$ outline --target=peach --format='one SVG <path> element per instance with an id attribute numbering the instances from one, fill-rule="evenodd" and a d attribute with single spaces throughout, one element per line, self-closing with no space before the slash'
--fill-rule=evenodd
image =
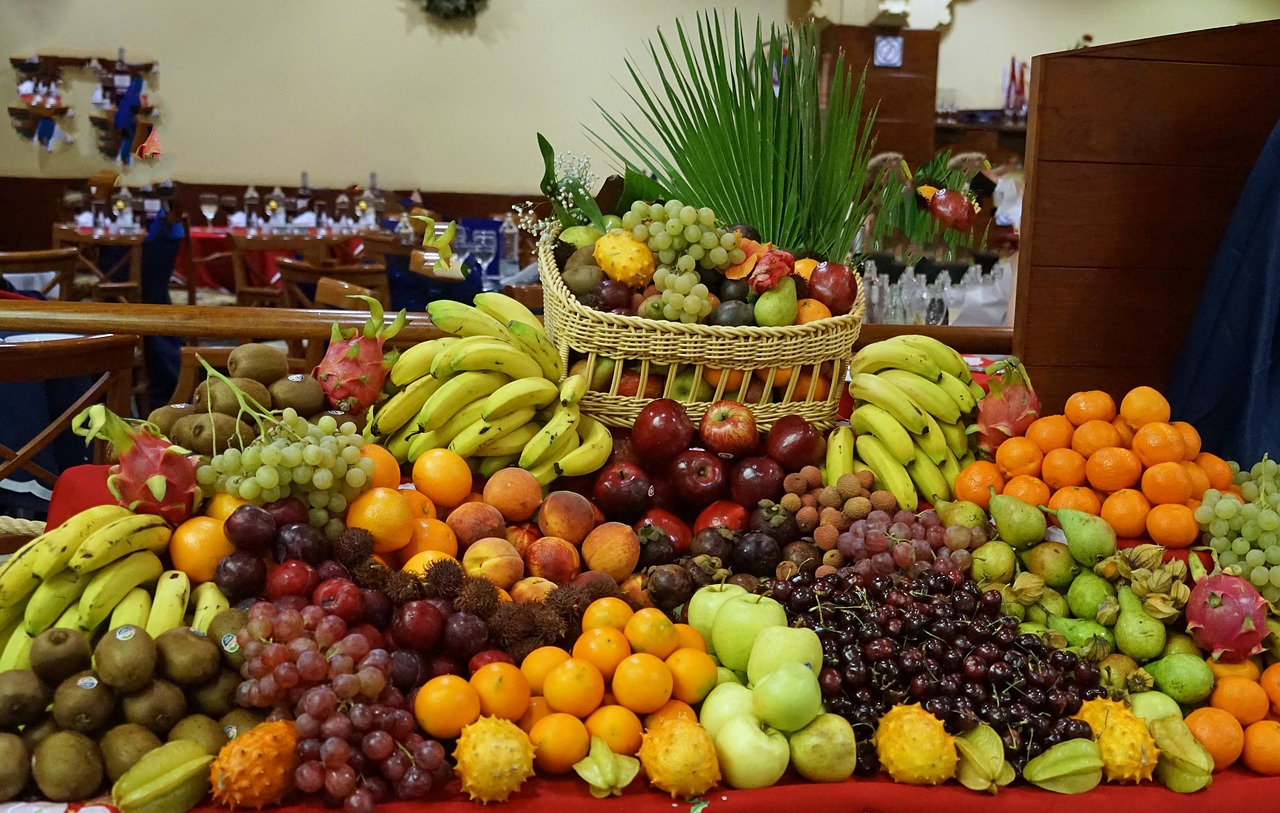
<path id="1" fill-rule="evenodd" d="M 644 574 L 635 573 L 625 579 L 620 585 L 620 589 L 624 596 L 636 607 L 645 608 L 654 606 L 647 591 L 644 587 L 645 578 Z"/>
<path id="2" fill-rule="evenodd" d="M 524 563 L 520 556 L 505 538 L 497 537 L 486 537 L 475 542 L 466 550 L 462 560 L 464 572 L 472 578 L 483 578 L 504 589 L 510 587 L 524 576 Z"/>
<path id="3" fill-rule="evenodd" d="M 595 511 L 590 501 L 580 494 L 569 491 L 556 491 L 550 493 L 543 502 L 538 512 L 537 523 L 544 536 L 556 537 L 567 540 L 574 545 L 580 544 L 595 526 Z"/>
<path id="4" fill-rule="evenodd" d="M 522 557 L 527 547 L 533 542 L 542 537 L 542 533 L 533 522 L 525 522 L 508 526 L 506 530 L 506 538 Z"/>
<path id="5" fill-rule="evenodd" d="M 507 523 L 498 509 L 482 502 L 465 502 L 449 513 L 446 523 L 454 533 L 457 539 L 459 550 L 464 551 L 477 540 L 489 537 L 505 538 Z"/>
<path id="6" fill-rule="evenodd" d="M 547 579 L 535 576 L 530 576 L 521 579 L 511 586 L 511 599 L 518 604 L 540 603 L 551 591 L 556 589 L 558 585 Z"/>
<path id="7" fill-rule="evenodd" d="M 583 541 L 581 550 L 584 563 L 589 570 L 600 571 L 609 575 L 619 583 L 623 581 L 633 572 L 638 561 L 640 550 L 638 537 L 630 526 L 619 522 L 607 522 L 594 528 Z"/>
<path id="8" fill-rule="evenodd" d="M 484 487 L 483 494 L 485 502 L 497 508 L 508 522 L 518 522 L 528 520 L 537 510 L 542 501 L 542 488 L 536 478 L 526 470 L 515 467 L 507 467 L 496 472 L 489 478 Z"/>
<path id="9" fill-rule="evenodd" d="M 545 578 L 559 585 L 568 582 L 580 573 L 580 556 L 576 546 L 565 539 L 551 536 L 545 536 L 526 547 L 524 556 L 526 569 L 529 575 Z"/>

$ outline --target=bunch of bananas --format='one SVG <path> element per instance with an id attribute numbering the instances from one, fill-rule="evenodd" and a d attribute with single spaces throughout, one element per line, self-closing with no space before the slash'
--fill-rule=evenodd
<path id="1" fill-rule="evenodd" d="M 580 412 L 578 402 L 587 390 L 587 378 L 576 374 L 560 382 L 562 360 L 536 316 L 519 302 L 498 292 L 477 294 L 474 306 L 442 299 L 427 305 L 434 324 L 449 336 L 421 343 L 401 353 L 388 376 L 398 391 L 373 413 L 372 428 L 399 462 L 413 462 L 427 449 L 447 448 L 470 460 L 476 472 L 485 477 L 506 466 L 517 465 L 530 471 L 544 486 L 559 477 L 586 474 L 603 467 L 612 449 L 612 437 L 607 427 Z"/>
<path id="2" fill-rule="evenodd" d="M 931 337 L 911 334 L 895 337 L 863 347 L 852 359 L 850 391 L 856 405 L 849 420 L 857 438 L 855 466 L 870 468 L 880 487 L 894 494 L 900 506 L 914 510 L 920 496 L 934 504 L 951 498 L 951 487 L 962 468 L 974 459 L 969 449 L 968 422 L 984 392 L 972 378 L 967 365 L 956 350 Z"/>
<path id="3" fill-rule="evenodd" d="M 47 628 L 75 629 L 90 637 L 99 630 L 130 624 L 146 629 L 153 637 L 186 621 L 192 592 L 188 576 L 180 570 L 166 570 L 158 554 L 166 551 L 172 531 L 159 515 L 138 514 L 118 505 L 102 505 L 86 509 L 21 547 L 0 568 L 0 671 L 27 667 L 32 641 Z M 209 583 L 197 587 L 193 627 L 203 632 L 216 613 L 230 605 L 216 585 Z"/>

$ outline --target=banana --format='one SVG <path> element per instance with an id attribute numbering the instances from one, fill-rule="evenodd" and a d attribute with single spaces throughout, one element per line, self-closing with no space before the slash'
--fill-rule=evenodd
<path id="1" fill-rule="evenodd" d="M 598 470 L 606 463 L 612 451 L 613 443 L 612 433 L 606 425 L 586 415 L 581 415 L 576 431 L 580 439 L 579 446 L 554 461 L 553 466 L 559 476 L 576 476 L 590 473 Z"/>
<path id="2" fill-rule="evenodd" d="M 553 381 L 559 380 L 563 371 L 561 354 L 552 343 L 541 325 L 531 325 L 518 321 L 513 321 L 507 326 L 522 349 L 538 363 L 545 377 Z"/>
<path id="3" fill-rule="evenodd" d="M 918 508 L 918 496 L 910 476 L 906 469 L 877 438 L 871 435 L 863 435 L 856 438 L 855 445 L 857 453 L 873 472 L 879 486 L 890 492 L 901 508 L 914 511 Z"/>
<path id="4" fill-rule="evenodd" d="M 481 457 L 505 457 L 513 455 L 518 459 L 520 453 L 526 443 L 534 437 L 541 428 L 541 424 L 531 420 L 520 426 L 505 433 L 500 437 L 489 440 L 479 447 L 474 454 Z"/>
<path id="5" fill-rule="evenodd" d="M 480 475 L 487 478 L 492 476 L 498 471 L 504 468 L 515 465 L 518 461 L 519 453 L 513 453 L 500 456 L 492 456 L 481 458 L 478 469 Z"/>
<path id="6" fill-rule="evenodd" d="M 927 426 L 925 432 L 912 434 L 912 438 L 916 445 L 925 451 L 935 464 L 941 464 L 949 450 L 946 437 L 939 423 L 931 413 L 923 412 Z"/>
<path id="7" fill-rule="evenodd" d="M 27 669 L 30 665 L 29 653 L 35 638 L 28 634 L 22 623 L 18 623 L 10 634 L 0 654 L 0 673 L 17 669 Z"/>
<path id="8" fill-rule="evenodd" d="M 24 617 L 26 602 L 20 602 L 6 608 L 0 608 L 0 630 L 6 629 L 13 624 L 21 624 Z M 0 647 L 3 646 L 4 639 L 0 637 Z"/>
<path id="9" fill-rule="evenodd" d="M 852 377 L 850 385 L 850 393 L 857 403 L 872 403 L 888 412 L 894 419 L 910 432 L 923 432 L 927 425 L 922 410 L 900 389 L 894 386 L 877 374 L 860 373 Z"/>
<path id="10" fill-rule="evenodd" d="M 936 380 L 942 371 L 932 357 L 925 351 L 900 340 L 901 336 L 866 345 L 855 354 L 850 363 L 850 374 L 875 373 L 885 369 L 893 368 L 907 370 L 918 374 L 929 380 Z"/>
<path id="11" fill-rule="evenodd" d="M 485 397 L 481 396 L 467 403 L 452 416 L 446 423 L 434 430 L 422 432 L 414 436 L 409 446 L 408 457 L 409 462 L 415 461 L 424 451 L 435 448 L 446 448 L 455 436 L 472 423 L 480 419 Z"/>
<path id="12" fill-rule="evenodd" d="M 922 410 L 932 415 L 939 420 L 953 423 L 959 420 L 961 411 L 954 400 L 938 385 L 914 373 L 896 369 L 888 369 L 876 374 L 882 379 L 899 388 Z"/>
<path id="13" fill-rule="evenodd" d="M 586 377 L 578 374 L 568 376 L 561 384 L 559 391 L 559 401 L 561 406 L 567 407 L 578 403 L 588 390 L 589 383 Z"/>
<path id="14" fill-rule="evenodd" d="M 511 380 L 507 376 L 496 372 L 487 371 L 464 373 L 454 376 L 446 381 L 429 397 L 416 418 L 418 424 L 425 432 L 439 428 L 451 420 L 458 413 L 458 406 L 486 397 Z"/>
<path id="15" fill-rule="evenodd" d="M 542 330 L 542 324 L 536 315 L 522 303 L 515 299 L 498 292 L 482 292 L 474 296 L 473 301 L 475 307 L 482 312 L 487 314 L 499 322 L 510 327 L 513 322 L 525 324 Z"/>
<path id="16" fill-rule="evenodd" d="M 202 633 L 206 632 L 213 618 L 220 612 L 230 607 L 230 602 L 214 582 L 205 582 L 198 585 L 194 590 L 195 608 L 191 628 L 196 631 Z"/>
<path id="17" fill-rule="evenodd" d="M 878 438 L 898 461 L 904 465 L 914 458 L 915 444 L 910 433 L 889 413 L 881 407 L 869 402 L 856 407 L 850 415 L 850 421 L 853 431 L 859 435 L 870 434 Z"/>
<path id="18" fill-rule="evenodd" d="M 954 488 L 954 484 L 961 472 L 962 468 L 957 457 L 948 449 L 945 459 L 938 466 L 950 487 Z"/>
<path id="19" fill-rule="evenodd" d="M 972 412 L 977 407 L 977 401 L 970 390 L 968 385 L 949 373 L 943 372 L 935 382 L 956 404 L 962 415 Z"/>
<path id="20" fill-rule="evenodd" d="M 184 571 L 170 570 L 161 575 L 155 589 L 152 607 L 147 622 L 146 631 L 152 638 L 156 638 L 165 631 L 183 625 L 191 593 L 190 579 Z"/>
<path id="21" fill-rule="evenodd" d="M 971 373 L 967 364 L 958 351 L 938 339 L 928 336 L 917 334 L 904 334 L 894 338 L 902 343 L 919 350 L 929 355 L 939 369 L 952 375 L 967 384 L 972 380 Z"/>
<path id="22" fill-rule="evenodd" d="M 488 336 L 475 336 L 458 340 L 446 350 L 437 355 L 432 363 L 431 376 L 442 381 L 446 380 L 454 375 L 453 361 L 459 353 L 479 347 L 490 348 L 496 350 L 503 350 L 512 348 L 512 344 L 504 340 Z"/>
<path id="23" fill-rule="evenodd" d="M 974 397 L 975 401 L 979 402 L 986 396 L 987 392 L 977 381 L 971 380 L 966 384 Z"/>
<path id="24" fill-rule="evenodd" d="M 951 499 L 951 490 L 947 478 L 940 469 L 923 450 L 917 448 L 913 460 L 905 467 L 919 495 L 931 504 L 936 506 L 942 501 Z"/>
<path id="25" fill-rule="evenodd" d="M 853 473 L 853 465 L 855 438 L 854 429 L 849 426 L 840 425 L 831 431 L 828 438 L 825 458 L 824 485 L 837 485 L 841 476 Z"/>
<path id="26" fill-rule="evenodd" d="M 424 376 L 413 381 L 402 391 L 394 395 L 378 408 L 374 422 L 374 433 L 383 436 L 392 435 L 415 418 L 430 396 L 442 385 L 443 381 L 432 376 Z"/>
<path id="27" fill-rule="evenodd" d="M 522 468 L 529 468 L 533 466 L 535 460 L 541 460 L 543 455 L 561 434 L 568 432 L 576 433 L 576 426 L 580 419 L 580 412 L 577 405 L 566 407 L 558 407 L 553 415 L 534 438 L 527 443 L 519 461 Z"/>
<path id="28" fill-rule="evenodd" d="M 40 584 L 42 579 L 62 569 L 81 541 L 101 526 L 122 516 L 133 516 L 128 509 L 115 504 L 92 507 L 75 515 L 58 527 L 36 537 L 23 545 L 0 564 L 0 610 L 18 606 L 21 613 L 21 604 Z M 45 576 L 38 575 L 36 571 L 38 565 Z"/>
<path id="29" fill-rule="evenodd" d="M 530 470 L 534 467 L 553 463 L 571 452 L 580 445 L 581 439 L 576 431 L 574 432 L 563 432 L 537 459 L 530 461 L 530 465 L 521 466 Z"/>
<path id="30" fill-rule="evenodd" d="M 121 505 L 112 504 L 96 506 L 82 511 L 70 518 L 55 531 L 59 538 L 59 543 L 42 545 L 33 564 L 33 574 L 40 579 L 46 579 L 65 568 L 79 547 L 101 530 L 118 522 L 134 518 L 133 512 Z M 158 517 L 153 517 L 153 521 L 164 522 Z"/>
<path id="31" fill-rule="evenodd" d="M 427 310 L 433 324 L 444 332 L 459 337 L 488 336 L 510 342 L 513 336 L 505 324 L 467 304 L 450 300 L 439 299 L 428 303 Z"/>
<path id="32" fill-rule="evenodd" d="M 24 627 L 29 635 L 36 636 L 54 624 L 59 617 L 71 605 L 77 602 L 82 592 L 94 575 L 89 572 L 80 573 L 69 570 L 63 570 L 41 583 L 27 601 L 24 617 Z"/>
<path id="33" fill-rule="evenodd" d="M 42 581 L 32 572 L 38 549 L 36 545 L 46 538 L 48 533 L 32 540 L 9 557 L 0 567 L 0 610 L 16 607 L 21 608 L 25 601 Z"/>
<path id="34" fill-rule="evenodd" d="M 539 464 L 527 469 L 535 478 L 539 484 L 545 487 L 550 485 L 557 477 L 555 465 L 555 460 Z M 573 436 L 577 437 L 575 431 Z"/>
<path id="35" fill-rule="evenodd" d="M 113 609 L 107 627 L 108 631 L 127 625 L 145 629 L 149 616 L 152 604 L 152 594 L 143 587 L 137 587 L 130 590 Z"/>
<path id="36" fill-rule="evenodd" d="M 967 433 L 965 423 L 938 423 L 946 442 L 947 446 L 952 455 L 959 457 L 966 453 L 969 447 L 969 437 Z"/>
<path id="37" fill-rule="evenodd" d="M 455 374 L 460 372 L 489 370 L 506 374 L 513 379 L 526 378 L 540 378 L 544 375 L 541 366 L 519 346 L 498 344 L 486 345 L 477 344 L 465 347 L 455 353 L 449 354 L 451 369 Z"/>
<path id="38" fill-rule="evenodd" d="M 156 581 L 164 570 L 161 560 L 153 552 L 145 550 L 133 553 L 94 572 L 94 576 L 81 595 L 78 605 L 81 624 L 85 629 L 93 629 L 107 619 L 113 609 L 124 597 L 133 588 Z"/>
<path id="39" fill-rule="evenodd" d="M 172 532 L 160 516 L 143 514 L 132 516 L 114 523 L 96 532 L 82 543 L 67 564 L 68 568 L 76 572 L 90 572 L 101 568 L 136 551 L 143 550 L 159 553 L 166 551 Z"/>
<path id="40" fill-rule="evenodd" d="M 57 629 L 67 629 L 77 631 L 91 641 L 100 625 L 87 626 L 80 614 L 78 605 L 73 603 L 58 618 L 51 627 Z"/>
<path id="41" fill-rule="evenodd" d="M 514 380 L 502 386 L 486 399 L 481 416 L 486 420 L 491 420 L 525 407 L 537 409 L 552 403 L 560 395 L 560 390 L 552 381 L 540 376 Z"/>
<path id="42" fill-rule="evenodd" d="M 421 434 L 421 430 L 415 420 L 410 420 L 389 437 L 383 441 L 383 445 L 391 453 L 398 463 L 404 463 L 408 461 L 411 444 L 414 438 Z"/>
<path id="43" fill-rule="evenodd" d="M 4 651 L 14 636 L 19 634 L 26 635 L 21 614 L 17 614 L 0 623 L 0 656 L 2 656 Z"/>
<path id="44" fill-rule="evenodd" d="M 388 375 L 393 385 L 403 387 L 418 379 L 429 375 L 434 358 L 459 340 L 453 336 L 447 336 L 419 343 L 402 351 Z"/>
<path id="45" fill-rule="evenodd" d="M 169 742 L 146 753 L 116 781 L 111 790 L 111 802 L 122 813 L 183 813 L 196 805 L 210 791 L 210 774 L 209 765 L 214 759 L 201 745 L 192 740 L 177 739 Z"/>
<path id="46" fill-rule="evenodd" d="M 874 475 L 874 471 L 862 460 L 855 456 L 853 460 L 853 472 L 856 474 L 862 471 L 869 471 Z"/>
<path id="47" fill-rule="evenodd" d="M 532 419 L 535 412 L 534 408 L 523 408 L 491 421 L 479 419 L 464 429 L 450 441 L 448 448 L 463 457 L 470 457 L 486 442 L 500 438 L 505 434 L 527 423 Z"/>
<path id="48" fill-rule="evenodd" d="M 1182 718 L 1175 715 L 1148 721 L 1147 725 L 1160 751 L 1154 777 L 1172 791 L 1182 793 L 1192 793 L 1207 787 L 1211 784 L 1214 767 L 1213 757 L 1195 737 Z"/>
<path id="49" fill-rule="evenodd" d="M 1102 780 L 1103 763 L 1099 749 L 1094 741 L 1084 738 L 1065 740 L 1047 749 L 1024 766 L 1023 779 L 1038 787 L 1063 794 L 1077 794 L 1087 792 L 1097 786 Z"/>

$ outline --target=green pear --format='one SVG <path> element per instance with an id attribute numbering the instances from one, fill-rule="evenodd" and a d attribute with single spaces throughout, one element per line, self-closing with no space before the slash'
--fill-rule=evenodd
<path id="1" fill-rule="evenodd" d="M 776 287 L 761 294 L 754 306 L 754 316 L 757 326 L 788 326 L 794 324 L 798 310 L 798 304 L 794 279 L 786 275 L 778 283 Z"/>
<path id="2" fill-rule="evenodd" d="M 1038 601 L 1027 608 L 1024 616 L 1025 620 L 1045 624 L 1052 627 L 1047 621 L 1048 616 L 1070 617 L 1070 608 L 1064 596 L 1052 588 L 1046 586 L 1043 593 Z"/>
<path id="3" fill-rule="evenodd" d="M 971 552 L 971 577 L 980 585 L 1008 584 L 1014 579 L 1017 562 L 1013 548 L 1001 540 L 990 540 Z"/>
<path id="4" fill-rule="evenodd" d="M 1063 634 L 1070 646 L 1082 646 L 1095 636 L 1103 638 L 1111 645 L 1115 646 L 1115 641 L 1112 631 L 1092 620 L 1065 618 L 1055 615 L 1049 615 L 1045 625 Z"/>
<path id="5" fill-rule="evenodd" d="M 1078 570 L 1075 561 L 1066 545 L 1059 542 L 1046 541 L 1037 544 L 1022 555 L 1024 565 L 1028 571 L 1041 577 L 1047 586 L 1057 589 L 1068 587 L 1072 582 Z"/>
<path id="6" fill-rule="evenodd" d="M 951 527 L 955 525 L 971 528 L 986 526 L 988 516 L 981 506 L 974 502 L 965 500 L 949 501 L 942 500 L 938 502 L 934 507 L 944 527 Z"/>
<path id="7" fill-rule="evenodd" d="M 1131 674 L 1138 669 L 1138 664 L 1133 658 L 1122 653 L 1113 652 L 1098 663 L 1101 685 L 1105 688 L 1114 696 L 1124 696 L 1128 690 L 1128 679 Z"/>
<path id="8" fill-rule="evenodd" d="M 1013 496 L 995 494 L 993 490 L 988 510 L 995 524 L 998 537 L 1016 549 L 1027 549 L 1043 540 L 1047 527 L 1047 522 L 1041 510 Z"/>
<path id="9" fill-rule="evenodd" d="M 599 229 L 592 225 L 579 225 L 566 228 L 560 233 L 559 238 L 563 242 L 571 244 L 576 248 L 582 248 L 595 243 L 604 234 Z"/>
<path id="10" fill-rule="evenodd" d="M 1156 689 L 1168 695 L 1181 705 L 1191 705 L 1201 702 L 1211 694 L 1214 684 L 1214 676 L 1209 666 L 1201 657 L 1187 653 L 1176 653 L 1144 665 L 1144 668 L 1154 679 Z"/>
<path id="11" fill-rule="evenodd" d="M 1113 629 L 1116 644 L 1120 651 L 1140 662 L 1150 660 L 1159 656 L 1165 645 L 1166 633 L 1164 624 L 1146 613 L 1142 606 L 1142 602 L 1128 586 L 1120 586 L 1117 597 L 1120 605 L 1120 612 Z"/>
<path id="12" fill-rule="evenodd" d="M 1075 576 L 1067 590 L 1066 597 L 1073 616 L 1080 618 L 1095 618 L 1099 606 L 1105 598 L 1116 596 L 1116 590 L 1110 582 L 1089 570 L 1083 570 Z"/>
<path id="13" fill-rule="evenodd" d="M 1069 550 L 1078 563 L 1087 568 L 1092 568 L 1101 560 L 1115 554 L 1117 547 L 1117 539 L 1115 531 L 1107 521 L 1098 516 L 1074 509 L 1043 509 L 1055 517 L 1066 539 Z"/>
<path id="14" fill-rule="evenodd" d="M 1167 632 L 1165 645 L 1160 655 L 1162 657 L 1177 653 L 1186 653 L 1205 658 L 1205 653 L 1201 650 L 1190 635 L 1184 632 Z"/>

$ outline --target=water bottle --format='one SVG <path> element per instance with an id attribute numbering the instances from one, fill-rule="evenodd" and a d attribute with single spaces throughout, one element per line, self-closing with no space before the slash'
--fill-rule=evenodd
<path id="1" fill-rule="evenodd" d="M 498 272 L 499 280 L 502 285 L 508 284 L 521 270 L 519 255 L 519 230 L 514 221 L 513 214 L 509 211 L 505 216 L 499 230 L 500 251 L 498 265 Z"/>

